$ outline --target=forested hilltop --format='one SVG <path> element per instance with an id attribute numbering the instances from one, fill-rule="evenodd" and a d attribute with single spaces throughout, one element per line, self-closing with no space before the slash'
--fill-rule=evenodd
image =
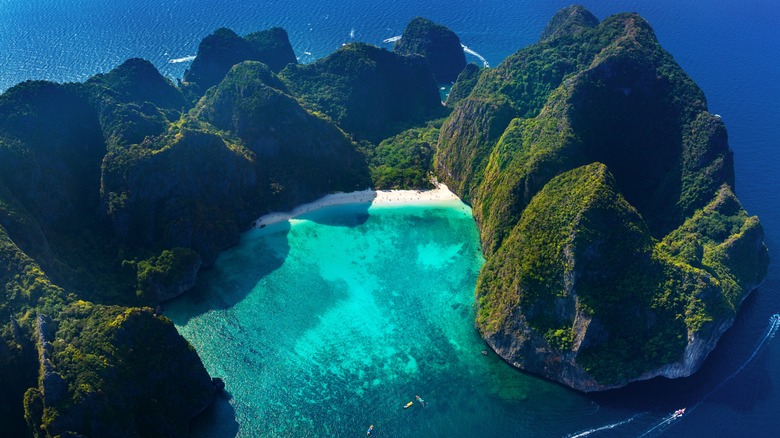
<path id="1" fill-rule="evenodd" d="M 676 377 L 694 372 L 732 321 L 741 301 L 764 277 L 768 262 L 761 224 L 744 212 L 734 194 L 732 158 L 722 120 L 707 113 L 703 94 L 658 44 L 648 24 L 636 14 L 615 15 L 601 23 L 581 7 L 569 7 L 552 18 L 539 43 L 515 53 L 494 70 L 464 64 L 457 37 L 446 28 L 419 17 L 411 22 L 394 52 L 361 43 L 350 44 L 312 64 L 298 65 L 284 29 L 275 28 L 242 36 L 221 28 L 204 39 L 182 82 L 174 85 L 145 60 L 132 59 L 83 83 L 22 82 L 0 96 L 0 261 L 3 290 L 0 312 L 0 426 L 14 435 L 55 436 L 75 435 L 187 436 L 190 420 L 210 404 L 221 383 L 211 379 L 194 350 L 155 306 L 194 287 L 199 270 L 207 268 L 259 215 L 312 200 L 327 193 L 367 188 L 427 188 L 432 175 L 446 182 L 474 208 L 487 261 L 477 285 L 478 326 L 485 339 L 507 362 L 584 391 L 609 388 L 657 375 Z M 445 106 L 440 102 L 437 81 L 461 71 Z"/>
<path id="2" fill-rule="evenodd" d="M 510 364 L 584 391 L 602 390 L 657 376 L 680 377 L 694 373 L 732 322 L 742 301 L 765 277 L 769 260 L 760 222 L 745 213 L 734 194 L 734 170 L 725 127 L 719 116 L 708 113 L 704 94 L 659 45 L 649 24 L 637 14 L 617 14 L 600 22 L 585 9 L 574 5 L 556 13 L 544 31 L 539 43 L 516 52 L 495 69 L 482 70 L 477 79 L 469 79 L 470 93 L 461 98 L 441 128 L 434 162 L 437 174 L 473 206 L 487 260 L 477 284 L 477 326 L 485 340 Z"/>

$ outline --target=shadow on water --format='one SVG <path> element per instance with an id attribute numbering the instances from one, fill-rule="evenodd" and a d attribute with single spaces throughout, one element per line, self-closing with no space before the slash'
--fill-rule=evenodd
<path id="1" fill-rule="evenodd" d="M 351 204 L 347 204 L 321 208 L 298 216 L 296 219 L 308 220 L 322 225 L 353 228 L 365 224 L 369 217 L 368 210 L 372 203 L 368 202 L 367 203 Z"/>
<path id="2" fill-rule="evenodd" d="M 192 290 L 164 304 L 180 303 L 184 301 L 189 312 L 176 312 L 176 315 L 168 315 L 179 325 L 185 325 L 193 318 L 213 310 L 230 308 L 244 299 L 262 279 L 282 266 L 290 252 L 288 236 L 292 228 L 290 221 L 283 221 L 257 229 L 252 229 L 244 233 L 238 245 L 221 253 L 214 265 L 199 274 L 198 285 Z M 328 226 L 353 228 L 363 225 L 368 219 L 370 202 L 355 204 L 348 204 L 319 208 L 298 216 L 295 220 L 306 220 Z"/>
<path id="3" fill-rule="evenodd" d="M 223 438 L 228 438 L 237 436 L 239 428 L 234 409 L 230 402 L 232 396 L 226 391 L 217 395 L 213 403 L 192 421 L 191 426 L 192 436 L 196 438 L 203 437 L 212 437 L 217 436 Z"/>

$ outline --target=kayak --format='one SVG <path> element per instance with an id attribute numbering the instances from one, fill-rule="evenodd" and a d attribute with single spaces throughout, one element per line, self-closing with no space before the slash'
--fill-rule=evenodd
<path id="1" fill-rule="evenodd" d="M 407 403 L 404 407 L 404 409 L 406 409 L 412 406 L 413 404 L 413 402 L 411 401 Z"/>

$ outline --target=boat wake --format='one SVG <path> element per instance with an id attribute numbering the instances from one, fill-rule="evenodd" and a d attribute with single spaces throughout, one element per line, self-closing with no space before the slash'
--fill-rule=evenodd
<path id="1" fill-rule="evenodd" d="M 682 409 L 675 412 L 664 417 L 643 433 L 638 437 L 644 437 L 649 435 L 654 432 L 661 432 L 675 420 L 682 417 L 684 412 L 690 413 L 704 401 L 718 390 L 725 384 L 737 376 L 747 365 L 751 363 L 766 342 L 772 339 L 780 329 L 780 314 L 773 314 L 769 319 L 769 325 L 765 334 L 756 347 L 750 356 L 741 366 L 718 385 L 709 392 L 695 405 L 686 410 Z M 626 424 L 645 413 L 641 413 L 622 421 L 576 433 L 567 437 L 570 438 L 581 438 L 592 434 L 598 432 L 615 428 Z"/>
<path id="2" fill-rule="evenodd" d="M 716 392 L 724 385 L 736 377 L 746 366 L 750 364 L 767 341 L 772 339 L 780 328 L 780 314 L 773 314 L 769 319 L 769 324 L 766 333 L 747 360 L 735 371 L 714 388 L 701 398 L 701 400 L 689 409 L 688 412 L 695 410 L 698 406 Z M 660 427 L 668 425 L 675 419 L 682 416 L 673 414 L 665 418 L 638 437 L 643 437 L 648 435 Z"/>
<path id="3" fill-rule="evenodd" d="M 465 53 L 467 53 L 476 57 L 482 61 L 484 65 L 484 67 L 489 68 L 490 66 L 487 60 L 481 55 L 467 46 L 463 44 L 461 44 L 462 47 Z"/>
<path id="4" fill-rule="evenodd" d="M 769 319 L 769 325 L 766 333 L 757 346 L 749 358 L 733 373 L 706 395 L 702 399 L 703 402 L 705 400 L 711 395 L 719 389 L 725 384 L 737 376 L 756 356 L 766 342 L 774 337 L 780 327 L 780 314 L 775 313 Z"/>
<path id="5" fill-rule="evenodd" d="M 616 423 L 610 424 L 596 428 L 590 429 L 585 431 L 579 432 L 573 435 L 569 435 L 568 438 L 579 438 L 587 436 L 592 434 L 598 432 L 615 428 L 623 425 L 628 423 L 632 421 L 639 416 L 644 414 L 637 414 L 625 420 Z"/>
<path id="6" fill-rule="evenodd" d="M 178 63 L 190 62 L 194 60 L 196 58 L 195 54 L 190 56 L 182 57 L 181 58 L 169 59 L 168 62 L 173 64 Z"/>
<path id="7" fill-rule="evenodd" d="M 652 427 L 639 436 L 639 438 L 643 437 L 662 427 L 670 424 L 674 419 L 680 418 L 680 416 L 673 413 L 665 417 L 660 421 Z"/>

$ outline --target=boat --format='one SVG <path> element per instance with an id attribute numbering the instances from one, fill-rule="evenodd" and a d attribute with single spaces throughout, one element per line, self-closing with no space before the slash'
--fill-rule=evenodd
<path id="1" fill-rule="evenodd" d="M 682 408 L 675 411 L 672 418 L 678 418 L 682 416 L 685 412 L 686 408 Z"/>
<path id="2" fill-rule="evenodd" d="M 404 409 L 406 409 L 412 406 L 413 404 L 413 402 L 411 401 L 407 403 L 404 407 Z"/>

